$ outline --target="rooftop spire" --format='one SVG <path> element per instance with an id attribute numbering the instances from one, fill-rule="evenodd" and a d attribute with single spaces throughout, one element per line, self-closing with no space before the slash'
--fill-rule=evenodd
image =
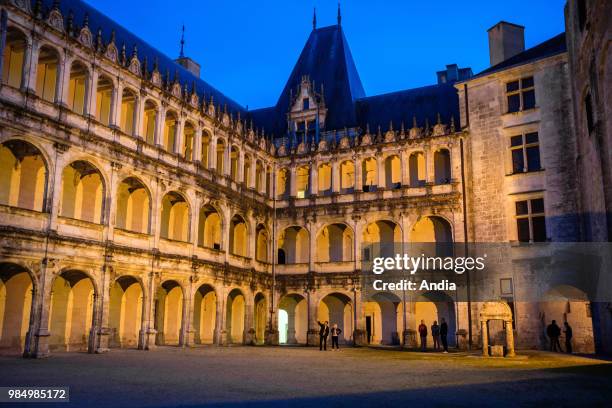
<path id="1" fill-rule="evenodd" d="M 180 44 L 180 53 L 179 58 L 184 58 L 184 47 L 185 41 L 184 37 L 185 31 L 185 27 L 183 23 L 182 28 L 182 32 Z"/>
<path id="2" fill-rule="evenodd" d="M 340 2 L 338 2 L 338 11 L 337 18 L 338 26 L 342 25 L 341 24 L 341 19 L 342 19 L 341 15 L 341 11 Z"/>
<path id="3" fill-rule="evenodd" d="M 317 7 L 313 8 L 313 20 L 312 22 L 313 26 L 313 30 L 317 29 L 316 28 L 317 23 L 316 14 L 316 8 Z"/>

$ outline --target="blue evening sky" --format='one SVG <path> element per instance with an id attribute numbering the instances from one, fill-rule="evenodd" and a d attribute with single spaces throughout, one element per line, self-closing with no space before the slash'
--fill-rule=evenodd
<path id="1" fill-rule="evenodd" d="M 122 0 L 86 0 L 90 4 L 169 56 L 178 57 L 181 25 L 186 25 L 185 54 L 202 64 L 202 77 L 227 95 L 250 109 L 274 105 L 312 29 L 313 6 L 317 8 L 318 27 L 336 24 L 337 0 L 274 0 L 258 1 L 236 0 L 224 1 L 214 0 Z M 360 0 L 344 0 L 342 4 L 342 25 L 367 95 L 373 95 L 432 84 L 436 81 L 435 72 L 444 68 L 446 64 L 457 63 L 461 67 L 469 66 L 477 73 L 489 66 L 487 29 L 499 21 L 504 20 L 525 26 L 526 47 L 530 47 L 564 31 L 563 0 L 444 1 L 388 0 L 382 1 Z"/>

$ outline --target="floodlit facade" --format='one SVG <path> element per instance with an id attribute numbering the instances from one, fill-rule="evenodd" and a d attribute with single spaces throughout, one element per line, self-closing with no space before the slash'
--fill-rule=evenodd
<path id="1" fill-rule="evenodd" d="M 572 159 L 585 147 L 576 142 L 574 66 L 563 34 L 525 51 L 522 27 L 502 22 L 490 29 L 491 67 L 478 75 L 452 64 L 439 73 L 436 85 L 376 96 L 366 96 L 338 18 L 337 26 L 314 28 L 275 107 L 249 111 L 200 78 L 198 64 L 186 56 L 172 60 L 79 0 L 33 1 L 2 1 L 2 84 L 0 88 L 0 347 L 40 358 L 60 349 L 100 352 L 116 347 L 154 349 L 157 345 L 240 344 L 318 344 L 318 320 L 338 323 L 345 344 L 415 344 L 418 322 L 449 321 L 450 344 L 480 343 L 479 302 L 469 306 L 450 291 L 423 292 L 407 300 L 391 292 L 365 296 L 360 277 L 371 257 L 369 245 L 415 243 L 511 242 L 606 240 L 609 235 L 585 236 L 579 190 L 587 183 Z M 575 292 L 548 288 L 555 296 L 534 306 L 514 302 L 514 295 L 522 290 L 510 277 L 499 277 L 492 296 L 512 309 L 514 337 L 519 348 L 543 348 L 542 325 L 553 318 L 573 324 L 577 351 L 609 351 L 610 306 L 574 296 Z M 609 184 L 598 179 L 597 186 L 603 204 Z M 609 63 L 600 75 L 604 87 L 610 84 Z M 597 130 L 609 138 L 602 111 Z M 609 11 L 610 6 L 601 0 L 593 7 Z M 610 169 L 609 162 L 602 161 L 602 178 Z M 605 15 L 589 9 L 587 19 Z M 608 31 L 606 22 L 591 25 Z"/>

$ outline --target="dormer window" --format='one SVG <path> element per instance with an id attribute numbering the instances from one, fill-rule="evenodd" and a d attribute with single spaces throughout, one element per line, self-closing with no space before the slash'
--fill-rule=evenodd
<path id="1" fill-rule="evenodd" d="M 304 112 L 305 110 L 309 110 L 310 109 L 309 102 L 309 98 L 304 98 L 303 101 L 303 108 Z"/>

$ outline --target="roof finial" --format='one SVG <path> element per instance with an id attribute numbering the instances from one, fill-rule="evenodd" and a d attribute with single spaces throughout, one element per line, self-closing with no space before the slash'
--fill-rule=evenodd
<path id="1" fill-rule="evenodd" d="M 317 23 L 316 14 L 316 6 L 313 10 L 313 20 L 312 22 L 313 26 L 313 30 L 317 29 L 316 28 Z"/>
<path id="2" fill-rule="evenodd" d="M 182 28 L 182 32 L 180 44 L 180 53 L 179 58 L 184 58 L 184 47 L 185 41 L 184 37 L 185 33 L 185 26 L 183 23 Z"/>
<path id="3" fill-rule="evenodd" d="M 341 13 L 341 9 L 340 2 L 338 2 L 338 13 L 337 18 L 338 26 L 342 25 L 341 24 L 341 18 L 342 20 Z"/>

